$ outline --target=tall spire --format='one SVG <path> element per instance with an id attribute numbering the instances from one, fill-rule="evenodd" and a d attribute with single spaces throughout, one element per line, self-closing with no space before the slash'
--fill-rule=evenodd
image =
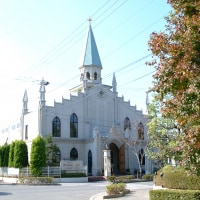
<path id="1" fill-rule="evenodd" d="M 115 73 L 113 73 L 113 78 L 112 82 L 113 92 L 116 93 L 117 91 L 117 84 L 116 80 Z"/>
<path id="2" fill-rule="evenodd" d="M 86 42 L 83 49 L 81 60 L 80 66 L 86 66 L 91 65 L 96 66 L 102 68 L 102 66 L 99 54 L 95 40 L 91 26 L 91 20 L 90 18 L 88 19 L 89 23 L 89 28 L 88 33 L 86 38 Z"/>
<path id="3" fill-rule="evenodd" d="M 83 50 L 81 58 L 81 61 L 79 69 L 80 69 L 80 81 L 82 86 L 78 89 L 80 89 L 84 92 L 85 91 L 87 91 L 87 89 L 99 84 L 101 84 L 102 80 L 101 75 L 102 66 L 99 54 L 95 40 L 91 26 L 91 18 L 88 19 L 89 23 L 89 29 L 87 35 L 85 44 Z"/>
<path id="4" fill-rule="evenodd" d="M 27 114 L 28 112 L 28 99 L 27 90 L 25 90 L 23 98 L 23 108 L 22 112 L 23 114 Z"/>

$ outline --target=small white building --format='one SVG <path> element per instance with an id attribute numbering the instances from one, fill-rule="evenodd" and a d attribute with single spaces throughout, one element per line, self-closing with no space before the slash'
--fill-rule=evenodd
<path id="1" fill-rule="evenodd" d="M 50 134 L 53 138 L 54 143 L 59 147 L 60 153 L 60 159 L 75 159 L 82 160 L 84 165 L 87 165 L 88 170 L 88 174 L 99 175 L 102 171 L 104 167 L 103 158 L 103 151 L 107 145 L 111 151 L 111 160 L 112 170 L 115 174 L 120 173 L 124 173 L 128 168 L 132 174 L 138 167 L 138 162 L 130 147 L 126 143 L 131 137 L 138 141 L 142 140 L 147 142 L 147 118 L 142 112 L 136 109 L 136 106 L 131 106 L 129 102 L 125 102 L 123 97 L 118 97 L 116 76 L 113 74 L 112 85 L 103 85 L 101 76 L 102 66 L 92 29 L 90 24 L 81 59 L 81 63 L 79 67 L 80 71 L 80 84 L 71 89 L 71 94 L 69 99 L 62 99 L 62 102 L 55 102 L 53 107 L 46 105 L 45 95 L 47 82 L 42 80 L 40 84 L 40 98 L 38 112 L 28 112 L 28 96 L 26 90 L 23 99 L 23 110 L 18 131 L 17 137 L 26 141 L 30 153 L 32 140 L 39 134 L 44 137 Z M 9 134 L 9 128 L 6 133 L 1 134 L 1 141 L 6 141 L 10 143 L 17 138 L 14 138 L 14 134 Z M 152 172 L 152 168 L 151 164 L 146 155 L 142 165 L 147 174 Z M 138 150 L 143 152 L 143 149 Z"/>

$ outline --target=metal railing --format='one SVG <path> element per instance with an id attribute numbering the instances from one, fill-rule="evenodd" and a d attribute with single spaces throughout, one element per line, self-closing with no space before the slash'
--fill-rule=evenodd
<path id="1" fill-rule="evenodd" d="M 22 169 L 16 168 L 11 168 L 5 167 L 1 167 L 0 170 L 0 176 L 5 177 L 5 176 L 8 177 L 29 177 L 34 176 L 31 174 L 30 167 L 20 168 Z M 42 170 L 42 175 L 40 176 L 53 177 L 61 177 L 61 170 L 60 166 L 54 167 L 46 166 L 48 167 L 43 167 Z"/>

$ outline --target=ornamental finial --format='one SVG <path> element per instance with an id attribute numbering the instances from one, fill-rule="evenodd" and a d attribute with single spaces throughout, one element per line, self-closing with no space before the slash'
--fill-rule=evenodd
<path id="1" fill-rule="evenodd" d="M 88 18 L 89 25 L 91 25 L 91 21 L 92 21 L 91 17 Z"/>

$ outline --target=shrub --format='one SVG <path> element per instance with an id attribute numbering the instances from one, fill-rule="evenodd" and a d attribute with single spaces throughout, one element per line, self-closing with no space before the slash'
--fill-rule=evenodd
<path id="1" fill-rule="evenodd" d="M 129 182 L 134 179 L 136 178 L 132 175 L 126 175 L 124 176 L 112 176 L 108 177 L 108 181 L 110 182 L 114 182 L 112 183 L 119 182 L 117 183 L 122 182 Z"/>
<path id="2" fill-rule="evenodd" d="M 110 182 L 115 182 L 116 180 L 116 176 L 110 176 L 106 179 Z"/>
<path id="3" fill-rule="evenodd" d="M 186 190 L 184 189 L 195 190 L 200 190 L 200 177 L 196 175 L 192 174 L 188 174 L 184 169 L 180 167 L 167 166 L 162 169 L 162 170 L 158 171 L 157 175 L 154 178 L 154 183 L 155 185 L 159 185 L 167 188 L 174 189 L 181 189 Z M 162 171 L 163 175 L 164 176 L 160 176 Z"/>
<path id="4" fill-rule="evenodd" d="M 107 186 L 106 187 L 106 191 L 109 195 L 118 194 L 119 194 L 125 191 L 126 189 L 126 185 L 123 183 L 119 183 L 115 184 L 111 184 Z"/>
<path id="5" fill-rule="evenodd" d="M 35 184 L 33 185 L 37 184 L 35 185 L 40 184 L 47 184 L 52 183 L 52 178 L 50 177 L 26 177 L 24 178 L 19 178 L 19 183 L 22 184 Z"/>
<path id="6" fill-rule="evenodd" d="M 199 200 L 200 198 L 200 191 L 196 190 L 150 190 L 149 194 L 150 196 L 150 200 L 159 200 L 163 199 L 168 200 L 181 200 L 179 199 L 186 200 Z"/>
<path id="7" fill-rule="evenodd" d="M 152 181 L 153 181 L 154 175 L 155 174 L 145 174 L 147 175 L 143 175 L 142 178 L 143 180 Z"/>

